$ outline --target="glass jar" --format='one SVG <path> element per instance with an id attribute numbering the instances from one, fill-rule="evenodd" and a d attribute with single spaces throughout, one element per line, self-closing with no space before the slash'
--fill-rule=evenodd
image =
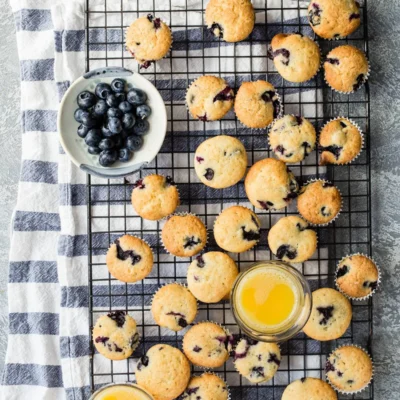
<path id="1" fill-rule="evenodd" d="M 152 396 L 141 387 L 135 384 L 127 382 L 128 383 L 112 383 L 104 386 L 99 389 L 91 396 L 89 400 L 100 400 L 107 399 L 107 396 L 112 396 L 113 394 L 112 392 L 120 387 L 126 389 L 128 395 L 127 399 L 133 398 L 136 400 L 155 400 Z M 131 397 L 133 395 L 136 397 Z M 113 398 L 115 397 L 110 397 Z"/>
<path id="2" fill-rule="evenodd" d="M 232 288 L 230 297 L 231 303 L 231 308 L 235 319 L 238 325 L 245 334 L 256 340 L 268 342 L 280 342 L 288 340 L 299 332 L 305 325 L 310 315 L 312 306 L 312 297 L 310 288 L 308 283 L 304 276 L 287 262 L 275 261 L 261 261 L 254 264 L 247 270 L 239 274 Z M 294 299 L 294 304 L 288 317 L 283 321 L 275 325 L 263 325 L 257 322 L 252 321 L 250 316 L 246 314 L 241 300 L 245 282 L 259 274 L 268 277 L 275 277 L 286 284 L 293 291 Z"/>

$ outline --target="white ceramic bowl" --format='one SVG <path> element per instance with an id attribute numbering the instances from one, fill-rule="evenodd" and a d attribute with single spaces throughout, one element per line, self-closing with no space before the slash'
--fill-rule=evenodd
<path id="1" fill-rule="evenodd" d="M 61 103 L 58 115 L 58 129 L 61 145 L 76 166 L 88 173 L 107 178 L 117 178 L 129 175 L 139 170 L 152 161 L 159 152 L 165 138 L 167 126 L 167 116 L 164 102 L 160 94 L 153 84 L 139 74 L 120 67 L 105 67 L 88 72 L 73 83 L 65 94 Z M 149 132 L 143 136 L 144 142 L 143 147 L 135 153 L 129 162 L 125 163 L 117 162 L 110 167 L 104 167 L 99 164 L 99 156 L 89 154 L 84 140 L 77 135 L 78 122 L 74 120 L 74 112 L 78 108 L 77 97 L 80 92 L 88 90 L 94 93 L 96 85 L 101 82 L 110 83 L 117 77 L 126 80 L 128 87 L 136 87 L 145 91 L 148 97 L 147 104 L 151 107 L 152 112 L 149 118 L 150 128 Z"/>

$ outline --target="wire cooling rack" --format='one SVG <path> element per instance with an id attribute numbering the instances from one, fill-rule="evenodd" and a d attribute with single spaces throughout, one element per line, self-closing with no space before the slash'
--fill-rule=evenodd
<path id="1" fill-rule="evenodd" d="M 167 21 L 173 30 L 174 42 L 170 56 L 139 72 L 155 84 L 164 99 L 168 114 L 168 131 L 162 150 L 155 160 L 140 173 L 126 179 L 109 181 L 87 176 L 90 313 L 90 331 L 98 316 L 113 309 L 124 309 L 137 320 L 142 342 L 129 360 L 113 362 L 106 359 L 92 349 L 90 367 L 92 389 L 111 382 L 135 381 L 134 371 L 137 360 L 149 347 L 162 341 L 180 348 L 182 335 L 158 327 L 151 318 L 150 308 L 152 295 L 162 283 L 176 281 L 185 282 L 189 259 L 177 259 L 165 253 L 159 238 L 162 223 L 143 220 L 135 214 L 130 202 L 132 183 L 141 176 L 152 173 L 171 175 L 178 185 L 181 196 L 180 210 L 197 213 L 208 226 L 210 237 L 207 251 L 218 249 L 212 234 L 213 222 L 222 209 L 233 204 L 249 205 L 242 182 L 230 189 L 214 190 L 200 183 L 193 171 L 193 154 L 197 146 L 207 138 L 223 133 L 238 137 L 247 149 L 249 166 L 260 159 L 273 156 L 268 145 L 266 131 L 248 129 L 239 124 L 232 111 L 222 121 L 206 123 L 192 120 L 187 112 L 184 100 L 186 89 L 195 78 L 205 74 L 222 75 L 236 91 L 243 81 L 265 79 L 274 84 L 282 98 L 286 113 L 302 115 L 314 123 L 317 129 L 332 118 L 342 115 L 355 120 L 365 133 L 365 142 L 361 156 L 349 166 L 318 167 L 318 154 L 314 150 L 303 163 L 290 166 L 300 183 L 314 177 L 327 178 L 340 188 L 344 202 L 343 211 L 335 223 L 317 230 L 319 241 L 318 250 L 312 260 L 297 266 L 309 281 L 313 289 L 320 287 L 334 287 L 335 264 L 344 256 L 356 252 L 371 254 L 371 194 L 369 135 L 369 90 L 367 84 L 351 96 L 335 93 L 323 82 L 323 74 L 304 84 L 291 84 L 280 77 L 267 57 L 267 45 L 277 32 L 299 32 L 315 37 L 307 22 L 307 2 L 296 0 L 255 0 L 256 26 L 251 36 L 244 42 L 228 44 L 213 37 L 204 25 L 204 12 L 207 0 L 87 0 L 87 70 L 105 66 L 122 66 L 136 71 L 139 67 L 124 47 L 124 31 L 137 17 L 151 13 Z M 273 379 L 265 384 L 251 385 L 236 372 L 231 361 L 217 370 L 229 384 L 233 399 L 279 399 L 287 383 L 305 376 L 324 378 L 325 358 L 334 347 L 346 343 L 356 343 L 371 351 L 372 325 L 372 301 L 353 302 L 353 321 L 342 339 L 323 343 L 309 339 L 302 333 L 281 346 L 283 356 L 281 366 Z M 108 273 L 105 261 L 105 254 L 111 242 L 126 232 L 146 239 L 154 249 L 155 263 L 152 273 L 141 282 L 127 285 L 113 279 Z M 280 212 L 258 212 L 262 222 L 261 244 L 248 252 L 234 257 L 242 271 L 255 261 L 274 258 L 267 248 L 267 231 L 282 215 L 296 214 L 295 202 Z M 361 3 L 361 27 L 347 40 L 327 41 L 316 38 L 324 54 L 340 44 L 349 43 L 368 53 L 366 4 L 366 0 Z M 213 320 L 223 324 L 234 333 L 238 331 L 227 302 L 214 305 L 201 304 L 197 320 Z M 373 399 L 373 386 L 359 394 L 339 398 Z"/>

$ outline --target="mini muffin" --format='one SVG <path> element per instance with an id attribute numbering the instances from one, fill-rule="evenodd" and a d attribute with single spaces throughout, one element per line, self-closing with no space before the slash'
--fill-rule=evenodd
<path id="1" fill-rule="evenodd" d="M 93 329 L 93 342 L 98 352 L 107 358 L 113 360 L 122 360 L 130 357 L 133 353 L 139 342 L 139 335 L 137 331 L 136 321 L 130 316 L 123 311 L 113 311 L 108 314 L 101 316 L 97 321 Z"/>
<path id="2" fill-rule="evenodd" d="M 172 283 L 160 288 L 155 294 L 152 301 L 151 311 L 154 319 L 159 326 L 170 329 L 178 332 L 194 321 L 197 313 L 197 301 L 190 291 L 185 287 L 177 283 Z"/>
<path id="3" fill-rule="evenodd" d="M 305 184 L 301 189 L 297 201 L 298 212 L 309 222 L 316 225 L 325 225 L 332 221 L 337 217 L 341 210 L 342 204 L 342 200 L 340 192 L 332 183 L 322 180 L 317 180 Z"/>
<path id="4" fill-rule="evenodd" d="M 317 247 L 317 235 L 315 231 L 311 229 L 308 229 L 308 223 L 303 219 L 297 216 L 288 216 L 280 219 L 270 230 L 268 234 L 268 244 L 270 249 L 277 257 L 279 259 L 290 262 L 303 262 L 309 259 L 314 253 Z"/>
<path id="5" fill-rule="evenodd" d="M 209 252 L 195 258 L 190 265 L 187 272 L 187 280 L 189 289 L 197 299 L 205 303 L 216 303 L 228 297 L 234 282 L 238 274 L 238 268 L 233 259 L 226 254 L 221 252 Z"/>
<path id="6" fill-rule="evenodd" d="M 139 360 L 135 374 L 137 383 L 151 394 L 155 400 L 173 400 L 183 393 L 188 384 L 190 377 L 190 365 L 184 354 L 179 350 L 167 344 L 157 344 L 150 348 L 145 355 Z"/>
<path id="7" fill-rule="evenodd" d="M 324 341 L 332 340 L 340 338 L 346 331 L 351 323 L 352 315 L 352 308 L 348 299 L 339 292 L 333 289 L 327 288 L 322 288 L 312 292 L 312 311 L 307 323 L 303 329 L 304 333 L 315 340 Z"/>
<path id="8" fill-rule="evenodd" d="M 240 206 L 232 206 L 222 211 L 220 215 L 216 218 L 214 226 L 214 237 L 218 246 L 227 251 L 235 253 L 241 253 L 250 249 L 256 245 L 260 238 L 260 221 L 256 214 L 246 207 Z"/>
<path id="9" fill-rule="evenodd" d="M 277 158 L 286 163 L 296 163 L 301 161 L 314 150 L 316 142 L 316 132 L 314 126 L 306 119 L 300 116 L 286 115 L 274 122 L 269 132 L 269 143 Z"/>
<path id="10" fill-rule="evenodd" d="M 319 151 L 321 152 L 320 165 L 337 164 L 347 164 L 354 160 L 359 154 L 361 150 L 363 141 L 362 135 L 358 127 L 354 125 L 351 121 L 345 118 L 338 118 L 327 123 L 322 130 L 319 137 Z"/>
<path id="11" fill-rule="evenodd" d="M 253 30 L 255 21 L 255 15 L 251 0 L 210 0 L 206 7 L 205 16 L 205 22 L 214 35 L 223 39 L 227 42 L 237 42 L 245 39 L 250 35 Z"/>
<path id="12" fill-rule="evenodd" d="M 200 180 L 206 185 L 216 189 L 226 188 L 234 185 L 242 179 L 245 174 L 247 165 L 247 156 L 246 151 L 242 143 L 237 139 L 230 136 L 221 135 L 209 139 L 201 143 L 196 150 L 194 161 L 194 165 L 196 173 Z"/>
<path id="13" fill-rule="evenodd" d="M 336 285 L 339 290 L 347 296 L 353 299 L 362 299 L 371 295 L 376 291 L 380 280 L 380 272 L 376 264 L 369 258 L 361 254 L 354 254 L 343 259 L 339 262 L 336 272 Z"/>
<path id="14" fill-rule="evenodd" d="M 162 229 L 162 233 L 161 235 L 163 244 L 166 250 L 171 254 L 180 257 L 190 257 L 197 254 L 206 246 L 207 240 L 207 231 L 203 222 L 195 215 L 188 214 L 186 215 L 174 215 L 169 218 Z"/>
<path id="15" fill-rule="evenodd" d="M 110 247 L 106 256 L 106 264 L 111 275 L 115 278 L 123 282 L 132 283 L 143 279 L 151 272 L 153 265 L 153 254 L 151 249 L 148 244 L 139 238 L 129 235 L 125 235 L 115 240 L 116 241 Z"/>
<path id="16" fill-rule="evenodd" d="M 373 376 L 373 364 L 370 357 L 366 351 L 353 345 L 347 345 L 338 348 L 329 356 L 326 365 L 326 376 L 333 388 L 343 393 L 355 393 L 362 390 L 370 384 Z"/>
<path id="17" fill-rule="evenodd" d="M 307 81 L 314 77 L 320 68 L 321 60 L 320 50 L 317 44 L 310 37 L 297 33 L 286 34 L 280 33 L 273 37 L 268 55 L 274 62 L 276 69 L 283 78 L 289 81 L 298 83 Z"/>
<path id="18" fill-rule="evenodd" d="M 154 18 L 150 13 L 148 15 L 137 19 L 131 24 L 126 33 L 126 46 L 128 50 L 140 65 L 144 68 L 148 68 L 152 62 L 159 60 L 166 56 L 172 45 L 172 34 L 170 28 L 159 18 Z"/>
<path id="19" fill-rule="evenodd" d="M 188 332 L 184 336 L 182 345 L 184 353 L 193 364 L 205 368 L 216 368 L 221 366 L 229 359 L 229 337 L 226 331 L 220 326 L 212 322 L 205 321 L 197 324 L 190 328 Z"/>
<path id="20" fill-rule="evenodd" d="M 369 73 L 369 64 L 364 52 L 353 46 L 348 45 L 344 45 L 335 48 L 329 52 L 324 62 L 325 79 L 329 86 L 335 90 L 344 93 L 351 93 L 357 90 L 367 81 Z"/>
<path id="21" fill-rule="evenodd" d="M 257 161 L 250 169 L 245 180 L 245 190 L 248 198 L 255 208 L 267 210 L 279 210 L 287 206 L 293 199 L 297 197 L 298 185 L 293 173 L 289 170 L 284 162 L 270 158 Z"/>
<path id="22" fill-rule="evenodd" d="M 330 385 L 320 379 L 316 378 L 308 377 L 304 377 L 291 383 L 286 387 L 281 400 L 337 400 L 337 396 L 336 392 L 332 389 Z"/>
<path id="23" fill-rule="evenodd" d="M 187 387 L 182 395 L 181 394 L 180 400 L 226 400 L 230 399 L 229 390 L 226 383 L 218 376 L 213 373 L 206 372 L 199 376 L 192 376 Z"/>
<path id="24" fill-rule="evenodd" d="M 133 207 L 140 217 L 150 220 L 159 220 L 173 213 L 179 205 L 179 193 L 175 184 L 170 176 L 163 176 L 154 174 L 145 177 L 137 181 L 134 185 L 131 199 Z"/>
<path id="25" fill-rule="evenodd" d="M 233 91 L 225 80 L 219 77 L 205 75 L 207 76 L 201 76 L 192 83 L 186 93 L 186 100 L 187 106 L 193 118 L 203 121 L 214 121 L 223 118 L 228 111 L 232 108 L 234 99 L 234 93 Z"/>
<path id="26" fill-rule="evenodd" d="M 274 86 L 266 81 L 261 80 L 254 82 L 244 82 L 240 87 L 236 96 L 234 109 L 237 117 L 241 123 L 250 128 L 265 128 L 270 125 L 273 121 L 281 115 L 282 107 L 280 99 Z"/>
<path id="27" fill-rule="evenodd" d="M 354 32 L 360 25 L 360 6 L 358 2 L 354 0 L 311 0 L 308 9 L 309 23 L 316 34 L 325 39 L 334 39 L 343 38 Z"/>
<path id="28" fill-rule="evenodd" d="M 241 338 L 233 352 L 234 364 L 237 371 L 248 380 L 253 383 L 257 383 L 269 381 L 275 374 L 281 362 L 281 356 L 279 346 L 275 343 L 259 342 L 249 338 Z"/>

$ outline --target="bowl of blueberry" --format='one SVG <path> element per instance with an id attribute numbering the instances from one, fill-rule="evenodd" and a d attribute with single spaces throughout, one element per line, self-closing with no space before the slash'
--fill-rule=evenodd
<path id="1" fill-rule="evenodd" d="M 129 175 L 139 170 L 152 161 L 158 153 L 162 145 L 166 134 L 167 124 L 167 116 L 164 102 L 160 94 L 153 84 L 139 74 L 121 67 L 107 67 L 88 72 L 73 83 L 65 94 L 60 106 L 58 117 L 58 130 L 62 146 L 74 164 L 87 173 L 106 178 L 116 178 Z"/>

